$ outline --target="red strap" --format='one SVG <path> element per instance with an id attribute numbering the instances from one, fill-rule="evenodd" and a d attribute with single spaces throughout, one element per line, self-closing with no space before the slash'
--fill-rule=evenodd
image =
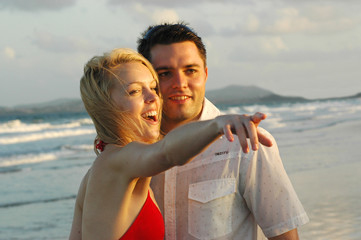
<path id="1" fill-rule="evenodd" d="M 99 149 L 101 152 L 104 151 L 104 147 L 108 144 L 106 143 L 101 140 L 100 139 L 97 145 L 96 144 L 96 149 Z"/>

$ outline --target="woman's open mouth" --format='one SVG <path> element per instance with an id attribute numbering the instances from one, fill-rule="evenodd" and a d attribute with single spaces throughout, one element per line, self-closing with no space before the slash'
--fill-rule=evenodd
<path id="1" fill-rule="evenodd" d="M 143 119 L 147 120 L 148 121 L 153 123 L 157 123 L 158 121 L 158 115 L 157 111 L 153 110 L 154 111 L 150 111 L 145 113 L 141 115 Z"/>

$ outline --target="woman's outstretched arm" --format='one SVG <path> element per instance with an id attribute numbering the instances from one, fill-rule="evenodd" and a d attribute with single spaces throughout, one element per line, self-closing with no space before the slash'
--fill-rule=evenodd
<path id="1" fill-rule="evenodd" d="M 222 115 L 212 120 L 192 122 L 176 128 L 168 133 L 163 139 L 156 143 L 152 144 L 147 144 L 135 142 L 129 144 L 116 154 L 114 155 L 113 160 L 119 169 L 123 169 L 130 178 L 153 176 L 174 166 L 185 164 L 191 160 L 198 154 L 205 150 L 211 143 L 223 135 L 230 141 L 234 140 L 233 134 L 237 135 L 245 152 L 248 150 L 248 146 L 244 147 L 244 144 L 247 144 L 246 138 L 249 136 L 253 150 L 257 150 L 259 140 L 262 136 L 258 137 L 257 129 L 256 128 L 259 122 L 265 118 L 262 114 L 256 114 L 251 116 L 241 115 Z M 264 139 L 262 141 L 271 146 L 273 143 Z"/>

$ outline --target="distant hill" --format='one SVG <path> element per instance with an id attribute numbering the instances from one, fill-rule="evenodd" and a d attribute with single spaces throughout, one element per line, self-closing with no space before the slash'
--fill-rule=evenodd
<path id="1" fill-rule="evenodd" d="M 304 102 L 311 101 L 302 97 L 298 97 L 282 96 L 256 86 L 248 86 L 232 85 L 221 89 L 213 90 L 206 92 L 206 97 L 217 106 L 230 105 L 239 105 L 255 103 L 269 104 L 278 103 L 288 102 L 292 103 L 297 102 Z"/>
<path id="2" fill-rule="evenodd" d="M 318 101 L 333 100 L 341 100 L 350 99 L 357 98 L 361 98 L 361 93 L 359 93 L 354 95 L 342 97 L 336 97 L 324 99 L 315 99 L 312 101 Z"/>
<path id="3" fill-rule="evenodd" d="M 17 114 L 17 115 L 47 113 L 80 113 L 85 112 L 84 105 L 80 99 L 60 99 L 52 101 L 43 103 L 35 104 L 22 105 L 10 108 L 11 107 L 0 107 L 0 116 L 12 115 Z"/>
<path id="4" fill-rule="evenodd" d="M 286 96 L 282 96 L 256 86 L 249 86 L 231 85 L 224 88 L 212 90 L 206 92 L 206 97 L 216 105 L 221 108 L 226 106 L 254 104 L 266 104 L 289 103 L 315 101 L 319 101 L 338 100 L 354 98 L 361 98 L 361 92 L 352 96 L 344 97 L 321 99 L 316 99 L 310 100 L 302 97 Z M 80 99 L 60 99 L 39 104 L 35 104 L 23 105 L 10 108 L 11 107 L 0 107 L 0 116 L 32 114 L 51 113 L 84 113 L 86 112 L 82 102 Z"/>

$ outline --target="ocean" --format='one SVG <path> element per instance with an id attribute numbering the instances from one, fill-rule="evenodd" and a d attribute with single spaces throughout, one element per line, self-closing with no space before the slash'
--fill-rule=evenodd
<path id="1" fill-rule="evenodd" d="M 259 111 L 267 114 L 268 118 L 260 125 L 269 131 L 276 139 L 285 168 L 310 218 L 310 222 L 298 230 L 302 239 L 361 239 L 361 201 L 360 178 L 361 154 L 360 148 L 361 136 L 361 98 L 342 100 L 318 101 L 302 103 L 263 105 L 244 105 L 221 108 L 223 113 L 244 113 L 249 114 Z M 70 231 L 76 194 L 81 180 L 95 158 L 92 144 L 95 136 L 95 129 L 87 113 L 65 114 L 38 114 L 0 117 L 0 240 L 17 239 L 39 240 L 44 239 L 67 239 Z"/>

